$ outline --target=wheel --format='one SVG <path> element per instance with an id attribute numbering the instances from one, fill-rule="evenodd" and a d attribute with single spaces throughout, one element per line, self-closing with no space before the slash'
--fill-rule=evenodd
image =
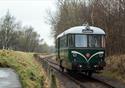
<path id="1" fill-rule="evenodd" d="M 65 72 L 70 73 L 70 70 L 68 69 L 65 70 L 67 71 Z"/>
<path id="2" fill-rule="evenodd" d="M 92 71 L 88 71 L 88 74 L 87 74 L 90 78 L 92 76 L 93 72 Z"/>
<path id="3" fill-rule="evenodd" d="M 88 71 L 85 71 L 85 75 L 88 75 Z"/>
<path id="4" fill-rule="evenodd" d="M 93 73 L 92 71 L 85 71 L 85 75 L 91 77 Z"/>
<path id="5" fill-rule="evenodd" d="M 66 69 L 69 74 L 73 74 L 74 73 L 73 70 L 69 69 Z"/>
<path id="6" fill-rule="evenodd" d="M 64 67 L 62 65 L 62 60 L 60 60 L 60 68 L 63 73 L 64 71 Z"/>
<path id="7" fill-rule="evenodd" d="M 61 72 L 64 72 L 64 67 L 59 67 L 61 68 Z"/>
<path id="8" fill-rule="evenodd" d="M 78 74 L 78 72 L 76 70 L 66 69 L 67 73 L 73 76 Z"/>

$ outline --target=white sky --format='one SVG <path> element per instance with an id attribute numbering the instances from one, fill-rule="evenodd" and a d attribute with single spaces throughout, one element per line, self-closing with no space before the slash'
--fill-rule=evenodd
<path id="1" fill-rule="evenodd" d="M 43 38 L 48 45 L 54 45 L 54 40 L 51 35 L 50 33 L 51 33 L 50 25 L 49 25 L 46 23 L 45 23 L 47 15 L 47 10 L 51 10 L 53 13 L 56 9 L 56 0 L 0 0 L 0 17 L 4 16 L 8 10 L 9 10 L 9 11 L 11 14 L 12 15 L 18 20 L 16 21 L 21 21 L 22 25 L 32 25 L 30 26 L 34 27 L 35 31 L 36 31 L 40 34 L 41 38 Z"/>

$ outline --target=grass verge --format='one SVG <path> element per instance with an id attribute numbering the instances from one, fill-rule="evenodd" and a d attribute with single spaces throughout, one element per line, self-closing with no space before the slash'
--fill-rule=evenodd
<path id="1" fill-rule="evenodd" d="M 115 56 L 110 56 L 106 58 L 106 62 L 107 64 L 104 71 L 101 75 L 107 76 L 108 77 L 117 79 L 125 83 L 125 55 L 113 55 Z"/>
<path id="2" fill-rule="evenodd" d="M 15 70 L 19 76 L 21 83 L 23 88 L 45 88 L 44 84 L 45 78 L 43 75 L 43 73 L 41 65 L 34 59 L 33 54 L 34 53 L 26 53 L 18 51 L 4 50 L 0 50 L 0 67 L 9 67 L 15 69 Z"/>

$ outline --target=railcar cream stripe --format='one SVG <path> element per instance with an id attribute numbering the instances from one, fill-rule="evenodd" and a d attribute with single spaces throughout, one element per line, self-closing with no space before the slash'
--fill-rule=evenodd
<path id="1" fill-rule="evenodd" d="M 105 53 L 101 51 L 94 54 L 87 60 L 87 59 L 84 55 L 79 52 L 75 51 L 71 51 L 73 52 L 71 53 L 78 54 L 83 57 L 84 57 L 84 58 L 88 63 L 92 58 L 92 57 L 96 56 L 97 54 L 101 54 Z"/>
<path id="2" fill-rule="evenodd" d="M 77 54 L 78 54 L 83 57 L 84 57 L 84 59 L 88 62 L 87 58 L 82 54 L 76 51 L 72 51 L 72 53 Z"/>
<path id="3" fill-rule="evenodd" d="M 92 55 L 87 61 L 89 62 L 92 58 L 93 57 L 97 55 L 97 54 L 101 54 L 105 53 L 101 51 L 99 52 L 98 52 Z"/>

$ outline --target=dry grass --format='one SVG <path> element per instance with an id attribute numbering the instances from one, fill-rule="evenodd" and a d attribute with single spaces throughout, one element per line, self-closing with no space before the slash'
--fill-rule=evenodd
<path id="1" fill-rule="evenodd" d="M 42 67 L 41 66 L 33 57 L 33 53 L 26 53 L 18 51 L 12 51 L 4 50 L 0 50 L 0 67 L 9 67 L 15 69 L 15 71 L 19 74 L 20 80 L 22 84 L 23 88 L 44 88 L 44 83 L 45 79 L 43 75 Z"/>
<path id="2" fill-rule="evenodd" d="M 104 73 L 103 71 L 103 75 L 113 78 L 115 78 L 124 82 L 125 84 L 125 55 L 117 55 L 115 56 L 111 56 L 106 58 L 106 60 L 107 64 Z"/>

